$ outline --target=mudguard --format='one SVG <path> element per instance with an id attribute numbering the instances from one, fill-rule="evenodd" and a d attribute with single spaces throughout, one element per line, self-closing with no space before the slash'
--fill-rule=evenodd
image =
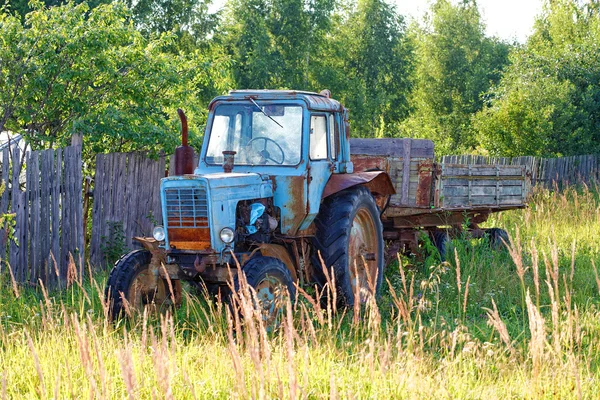
<path id="1" fill-rule="evenodd" d="M 361 185 L 366 187 L 375 195 L 386 196 L 396 194 L 395 189 L 389 176 L 385 171 L 371 171 L 367 172 L 359 172 L 348 174 L 333 174 L 328 181 L 323 191 L 322 199 L 331 195 L 354 186 Z"/>

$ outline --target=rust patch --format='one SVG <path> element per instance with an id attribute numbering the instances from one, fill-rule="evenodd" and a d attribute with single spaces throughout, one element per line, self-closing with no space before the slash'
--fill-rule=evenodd
<path id="1" fill-rule="evenodd" d="M 380 170 L 389 173 L 390 169 L 389 163 L 387 157 L 379 156 L 352 155 L 351 160 L 354 166 L 354 171 L 359 172 L 367 171 L 371 170 Z"/>
<path id="2" fill-rule="evenodd" d="M 287 222 L 290 229 L 288 233 L 294 235 L 307 214 L 307 202 L 305 194 L 306 186 L 306 176 L 291 176 L 285 178 L 289 181 L 287 201 L 283 206 L 288 210 L 287 216 L 291 216 L 292 220 Z"/>
<path id="3" fill-rule="evenodd" d="M 359 185 L 363 185 L 369 189 L 374 194 L 382 196 L 392 195 L 396 193 L 396 192 L 388 174 L 382 171 L 374 171 L 370 172 L 361 172 L 349 174 L 336 174 L 331 176 L 324 189 L 322 197 L 325 198 L 331 195 L 348 188 Z"/>
<path id="4" fill-rule="evenodd" d="M 274 244 L 268 244 L 264 243 L 259 246 L 259 250 L 263 256 L 272 257 L 282 261 L 290 272 L 294 281 L 297 281 L 296 265 L 293 262 L 287 250 L 283 246 Z"/>
<path id="5" fill-rule="evenodd" d="M 178 228 L 169 230 L 169 244 L 174 248 L 182 250 L 205 250 L 210 249 L 210 230 L 207 228 Z"/>
<path id="6" fill-rule="evenodd" d="M 433 164 L 432 160 L 423 160 L 418 163 L 418 183 L 416 195 L 416 206 L 427 207 L 431 205 L 431 200 L 433 169 Z"/>

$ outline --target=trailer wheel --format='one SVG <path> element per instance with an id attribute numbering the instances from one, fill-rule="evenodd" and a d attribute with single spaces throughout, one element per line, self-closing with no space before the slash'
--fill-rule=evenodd
<path id="1" fill-rule="evenodd" d="M 282 320 L 286 296 L 288 296 L 293 301 L 296 295 L 296 291 L 292 277 L 289 270 L 282 261 L 272 257 L 258 256 L 251 259 L 244 264 L 242 268 L 242 272 L 245 276 L 247 284 L 253 288 L 256 293 L 258 302 L 258 306 L 261 311 L 263 320 L 268 330 L 272 330 L 278 326 Z M 238 275 L 234 279 L 234 287 L 237 292 L 241 287 Z"/>
<path id="2" fill-rule="evenodd" d="M 171 280 L 172 294 L 166 279 L 159 278 L 155 279 L 150 269 L 151 253 L 147 250 L 135 250 L 119 258 L 109 276 L 105 292 L 105 298 L 109 303 L 109 318 L 116 319 L 137 312 L 141 312 L 147 307 L 152 312 L 158 312 L 173 306 L 181 305 L 182 290 L 180 280 Z"/>
<path id="3" fill-rule="evenodd" d="M 325 199 L 315 220 L 317 230 L 315 243 L 315 247 L 320 253 L 325 265 L 328 269 L 333 267 L 337 291 L 339 295 L 341 305 L 353 307 L 357 293 L 361 303 L 366 302 L 371 295 L 378 295 L 383 278 L 384 256 L 384 246 L 380 214 L 374 199 L 368 189 L 359 186 L 341 192 Z M 315 273 L 315 280 L 323 287 L 326 281 L 319 257 L 317 253 L 313 257 L 313 269 Z"/>
<path id="4" fill-rule="evenodd" d="M 488 238 L 490 246 L 494 249 L 502 249 L 505 247 L 504 243 L 509 243 L 509 237 L 507 231 L 503 229 L 499 228 L 490 228 L 485 231 L 486 235 Z"/>
<path id="5" fill-rule="evenodd" d="M 430 234 L 431 239 L 438 252 L 440 257 L 440 261 L 446 261 L 448 249 L 448 245 L 450 242 L 450 238 L 447 230 L 439 230 L 437 231 L 431 231 Z"/>

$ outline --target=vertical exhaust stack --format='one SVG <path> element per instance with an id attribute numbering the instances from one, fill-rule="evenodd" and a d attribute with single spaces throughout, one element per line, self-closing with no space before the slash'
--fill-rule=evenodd
<path id="1" fill-rule="evenodd" d="M 178 176 L 188 174 L 193 174 L 194 170 L 194 158 L 195 154 L 193 148 L 188 145 L 188 128 L 187 119 L 182 109 L 178 109 L 177 112 L 181 121 L 182 130 L 182 145 L 176 148 L 175 153 L 175 175 Z"/>

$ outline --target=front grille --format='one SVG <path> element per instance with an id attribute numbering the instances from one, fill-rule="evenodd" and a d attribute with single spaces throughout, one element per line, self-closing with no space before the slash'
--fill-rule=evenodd
<path id="1" fill-rule="evenodd" d="M 207 193 L 206 188 L 202 187 L 171 188 L 165 189 L 167 224 L 168 228 L 208 228 L 208 210 Z"/>

